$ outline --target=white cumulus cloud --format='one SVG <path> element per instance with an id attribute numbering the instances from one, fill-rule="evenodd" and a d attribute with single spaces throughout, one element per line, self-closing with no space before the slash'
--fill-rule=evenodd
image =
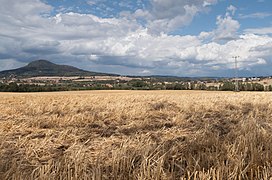
<path id="1" fill-rule="evenodd" d="M 215 23 L 217 27 L 209 32 L 202 32 L 198 35 L 169 35 L 168 32 L 190 23 L 196 14 L 203 12 L 211 5 L 216 4 L 217 0 L 194 0 L 190 1 L 158 0 L 151 0 L 152 9 L 138 9 L 131 17 L 125 16 L 106 18 L 99 17 L 93 14 L 87 14 L 71 12 L 67 13 L 59 13 L 55 15 L 49 15 L 54 8 L 38 0 L 0 0 L 1 4 L 0 11 L 0 70 L 14 68 L 36 59 L 47 59 L 59 63 L 74 65 L 88 70 L 101 71 L 125 74 L 167 74 L 185 76 L 208 75 L 215 72 L 220 77 L 220 71 L 233 69 L 233 61 L 232 56 L 239 55 L 239 68 L 248 69 L 267 64 L 272 64 L 272 38 L 269 33 L 270 29 L 246 29 L 243 34 L 238 34 L 240 23 L 232 17 L 237 9 L 233 6 L 228 6 L 226 14 L 218 16 Z M 146 24 L 138 23 L 137 18 L 146 19 Z"/>

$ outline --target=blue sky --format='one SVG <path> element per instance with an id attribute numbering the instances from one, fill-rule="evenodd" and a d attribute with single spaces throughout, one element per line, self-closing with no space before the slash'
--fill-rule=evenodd
<path id="1" fill-rule="evenodd" d="M 216 27 L 215 21 L 217 16 L 222 15 L 229 6 L 232 5 L 238 9 L 233 18 L 239 21 L 241 25 L 239 32 L 242 33 L 243 29 L 251 28 L 266 27 L 272 25 L 272 11 L 271 9 L 272 5 L 272 1 L 267 0 L 262 2 L 259 2 L 255 0 L 242 0 L 234 1 L 226 0 L 219 3 L 210 8 L 210 12 L 197 15 L 189 26 L 187 26 L 184 28 L 180 28 L 181 33 L 188 34 L 196 35 L 203 31 L 210 31 Z M 244 18 L 242 17 L 245 16 L 254 15 L 256 13 L 260 13 L 259 16 L 257 14 L 255 18 L 252 17 Z"/>
<path id="2" fill-rule="evenodd" d="M 4 70 L 21 67 L 31 61 L 38 59 L 46 59 L 56 63 L 72 65 L 86 70 L 115 73 L 126 75 L 158 75 L 195 76 L 233 76 L 233 56 L 239 55 L 239 71 L 242 76 L 272 75 L 272 14 L 272 0 L 239 0 L 235 1 L 225 0 L 120 0 L 113 1 L 102 0 L 0 0 L 0 70 Z"/>

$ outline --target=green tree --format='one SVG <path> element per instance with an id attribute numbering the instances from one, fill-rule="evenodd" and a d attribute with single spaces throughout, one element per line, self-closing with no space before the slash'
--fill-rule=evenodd
<path id="1" fill-rule="evenodd" d="M 224 82 L 222 86 L 221 85 L 220 90 L 225 91 L 234 91 L 235 90 L 235 86 L 233 82 Z"/>
<path id="2" fill-rule="evenodd" d="M 264 91 L 264 86 L 261 84 L 257 83 L 253 83 L 252 85 L 253 87 L 253 91 Z"/>
<path id="3" fill-rule="evenodd" d="M 8 87 L 8 91 L 13 92 L 18 92 L 19 90 L 19 85 L 18 87 L 17 83 L 13 82 L 11 83 L 9 83 Z"/>

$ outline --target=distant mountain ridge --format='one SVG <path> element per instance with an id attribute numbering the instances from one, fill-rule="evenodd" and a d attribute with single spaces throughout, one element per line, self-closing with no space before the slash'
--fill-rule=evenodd
<path id="1" fill-rule="evenodd" d="M 0 72 L 0 77 L 7 77 L 12 75 L 20 77 L 27 77 L 46 76 L 120 76 L 116 74 L 101 73 L 83 70 L 72 66 L 66 65 L 61 65 L 55 64 L 47 60 L 37 60 L 31 62 L 27 65 L 23 67 L 11 70 L 7 70 L 3 71 Z"/>

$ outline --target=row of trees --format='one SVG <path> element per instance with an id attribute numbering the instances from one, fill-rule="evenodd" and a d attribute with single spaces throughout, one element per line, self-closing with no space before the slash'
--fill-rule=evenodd
<path id="1" fill-rule="evenodd" d="M 1 84 L 0 82 L 0 91 L 5 92 L 42 92 L 59 91 L 65 91 L 69 90 L 69 88 L 64 86 L 50 85 L 41 86 L 32 84 L 19 84 L 12 82 L 14 83 L 5 84 Z"/>
<path id="2" fill-rule="evenodd" d="M 166 89 L 173 90 L 201 90 L 220 91 L 234 91 L 235 89 L 235 84 L 232 82 L 225 82 L 218 86 L 207 86 L 204 84 L 191 84 L 190 86 L 182 84 L 171 84 L 167 86 L 166 85 Z M 264 85 L 257 83 L 239 83 L 238 87 L 240 91 L 272 91 L 272 86 L 270 85 L 266 87 Z"/>
<path id="3" fill-rule="evenodd" d="M 265 87 L 264 85 L 257 83 L 239 83 L 238 85 L 238 89 L 241 91 L 272 91 L 272 87 L 271 85 L 266 88 Z M 235 84 L 231 82 L 225 82 L 221 87 L 220 85 L 219 89 L 225 91 L 230 91 L 235 90 Z"/>
<path id="4" fill-rule="evenodd" d="M 202 84 L 192 83 L 176 83 L 157 85 L 152 85 L 144 84 L 146 85 L 139 87 L 138 85 L 137 87 L 133 86 L 131 87 L 140 89 L 149 89 L 168 90 L 200 90 L 219 91 L 234 91 L 235 89 L 235 84 L 232 82 L 225 82 L 218 86 L 206 86 L 203 82 Z M 257 83 L 239 83 L 239 90 L 242 91 L 272 91 L 272 86 L 267 86 L 265 87 L 264 85 Z"/>
<path id="5" fill-rule="evenodd" d="M 84 86 L 77 84 L 61 84 L 47 85 L 43 86 L 31 84 L 19 84 L 15 83 L 3 84 L 0 83 L 0 91 L 5 92 L 41 92 L 60 91 L 83 90 L 104 90 L 108 89 L 125 90 L 207 90 L 214 91 L 212 90 L 229 91 L 235 91 L 235 84 L 232 82 L 225 82 L 221 84 L 223 85 L 217 86 L 206 86 L 203 82 L 202 84 L 194 83 L 181 83 L 159 84 L 154 84 L 138 80 L 140 81 L 133 81 L 126 83 L 113 84 L 112 86 L 106 86 L 102 84 L 94 84 L 91 86 Z M 272 85 L 264 87 L 262 84 L 256 83 L 239 83 L 239 91 L 272 91 Z"/>

